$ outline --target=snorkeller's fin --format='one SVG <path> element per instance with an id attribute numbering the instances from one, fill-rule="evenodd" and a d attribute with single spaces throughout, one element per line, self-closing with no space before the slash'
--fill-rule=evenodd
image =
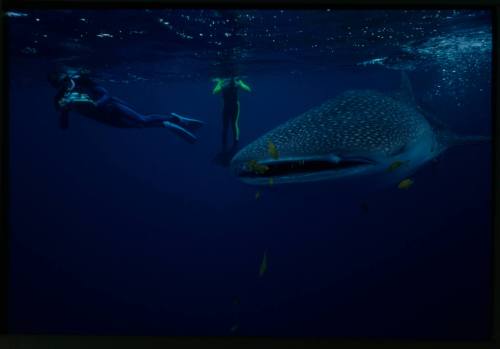
<path id="1" fill-rule="evenodd" d="M 187 128 L 193 131 L 196 130 L 205 124 L 203 121 L 191 118 L 185 117 L 173 112 L 169 113 L 174 117 L 175 117 L 179 124 L 186 128 Z"/>
<path id="2" fill-rule="evenodd" d="M 197 141 L 197 137 L 193 134 L 187 130 L 180 126 L 174 123 L 167 121 L 163 121 L 163 123 L 164 127 L 170 129 L 171 131 L 185 140 L 190 143 L 193 144 Z"/>

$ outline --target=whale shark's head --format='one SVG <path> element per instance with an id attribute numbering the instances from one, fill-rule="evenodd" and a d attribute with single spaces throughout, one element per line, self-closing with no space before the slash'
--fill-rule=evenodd
<path id="1" fill-rule="evenodd" d="M 480 136 L 460 136 L 451 132 L 440 122 L 424 116 L 424 111 L 416 105 L 408 77 L 402 71 L 401 78 L 401 91 L 391 94 L 385 94 L 370 90 L 355 90 L 347 91 L 332 99 L 278 126 L 249 144 L 238 152 L 231 161 L 231 169 L 238 178 L 249 184 L 262 185 L 277 183 L 307 182 L 328 179 L 336 179 L 369 174 L 382 174 L 384 179 L 396 179 L 409 174 L 426 162 L 434 158 L 451 146 L 488 142 L 491 138 Z"/>
<path id="2" fill-rule="evenodd" d="M 404 161 L 408 163 L 417 164 L 430 158 L 433 145 L 433 136 L 431 126 L 416 109 L 389 96 L 374 91 L 364 90 L 355 90 L 346 92 L 331 100 L 296 117 L 268 132 L 239 151 L 231 160 L 231 169 L 237 177 L 248 184 L 265 185 L 272 179 L 273 183 L 307 182 L 328 179 L 336 179 L 380 172 L 395 161 Z"/>

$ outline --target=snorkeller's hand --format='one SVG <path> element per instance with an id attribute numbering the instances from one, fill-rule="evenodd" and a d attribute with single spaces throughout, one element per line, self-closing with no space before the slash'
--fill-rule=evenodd
<path id="1" fill-rule="evenodd" d="M 236 78 L 235 81 L 236 86 L 237 86 L 244 90 L 248 92 L 251 92 L 251 87 L 247 84 L 240 78 Z"/>
<path id="2" fill-rule="evenodd" d="M 211 80 L 216 83 L 212 91 L 213 94 L 216 94 L 221 92 L 223 88 L 227 85 L 227 79 L 219 78 L 215 78 Z"/>

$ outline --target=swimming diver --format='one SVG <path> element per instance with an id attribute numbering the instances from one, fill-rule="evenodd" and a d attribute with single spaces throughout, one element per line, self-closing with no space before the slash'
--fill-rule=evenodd
<path id="1" fill-rule="evenodd" d="M 49 84 L 58 89 L 58 91 L 54 99 L 56 109 L 60 114 L 60 128 L 67 129 L 69 125 L 69 111 L 75 111 L 82 115 L 102 123 L 116 127 L 123 128 L 131 128 L 154 127 L 167 128 L 190 143 L 194 143 L 198 138 L 192 133 L 204 124 L 204 122 L 194 119 L 184 117 L 172 112 L 168 115 L 150 114 L 152 115 L 144 115 L 134 110 L 132 106 L 125 102 L 117 98 L 110 95 L 106 89 L 96 83 L 85 73 L 54 72 L 48 75 Z"/>
<path id="2" fill-rule="evenodd" d="M 222 150 L 216 157 L 216 161 L 224 165 L 229 165 L 229 161 L 236 151 L 238 146 L 240 130 L 239 129 L 239 123 L 240 105 L 238 95 L 238 88 L 251 93 L 251 87 L 240 79 L 242 78 L 235 76 L 234 77 L 224 78 L 218 78 L 212 79 L 216 84 L 213 90 L 213 95 L 222 92 L 223 100 L 222 123 Z M 231 149 L 227 150 L 227 136 L 229 124 L 231 124 L 232 134 L 233 136 Z"/>

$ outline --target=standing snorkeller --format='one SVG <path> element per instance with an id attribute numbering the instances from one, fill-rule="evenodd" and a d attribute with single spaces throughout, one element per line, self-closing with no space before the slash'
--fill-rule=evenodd
<path id="1" fill-rule="evenodd" d="M 58 90 L 54 100 L 56 109 L 60 114 L 60 126 L 63 130 L 69 127 L 69 112 L 74 111 L 86 117 L 111 126 L 122 128 L 143 128 L 147 127 L 166 128 L 190 143 L 194 143 L 198 138 L 192 133 L 203 125 L 202 121 L 181 116 L 175 113 L 165 114 L 155 114 L 145 115 L 138 112 L 128 103 L 110 95 L 107 90 L 93 81 L 85 72 L 54 72 L 48 75 L 49 83 Z"/>
<path id="2" fill-rule="evenodd" d="M 222 151 L 217 155 L 215 161 L 223 165 L 228 165 L 231 158 L 234 155 L 238 148 L 240 132 L 239 126 L 240 104 L 238 96 L 238 88 L 251 93 L 251 87 L 243 81 L 240 77 L 234 76 L 235 77 L 223 78 L 214 78 L 215 86 L 212 92 L 215 94 L 222 93 L 223 100 L 222 123 Z M 228 150 L 227 143 L 227 137 L 229 126 L 231 126 L 232 134 L 232 146 Z"/>

